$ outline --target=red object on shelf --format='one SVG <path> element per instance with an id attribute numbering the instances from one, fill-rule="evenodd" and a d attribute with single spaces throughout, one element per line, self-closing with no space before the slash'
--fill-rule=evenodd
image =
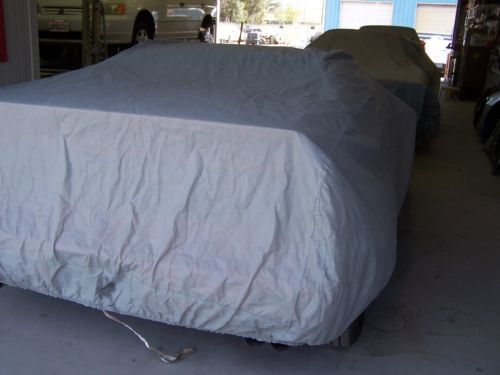
<path id="1" fill-rule="evenodd" d="M 6 39 L 5 30 L 4 17 L 3 4 L 3 0 L 0 0 L 0 62 L 4 62 L 7 61 L 7 50 Z"/>

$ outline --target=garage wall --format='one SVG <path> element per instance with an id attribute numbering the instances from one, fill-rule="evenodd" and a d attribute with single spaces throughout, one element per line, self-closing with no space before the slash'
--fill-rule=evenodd
<path id="1" fill-rule="evenodd" d="M 418 4 L 442 4 L 457 5 L 458 0 L 404 0 L 400 1 L 395 1 L 395 6 L 394 13 L 393 24 L 402 26 L 415 27 L 417 8 Z"/>
<path id="2" fill-rule="evenodd" d="M 417 10 L 415 24 L 415 28 L 418 33 L 429 33 L 447 35 L 452 35 L 454 26 L 454 22 L 456 11 L 456 5 L 434 4 L 417 4 Z"/>
<path id="3" fill-rule="evenodd" d="M 339 28 L 346 28 L 357 29 L 364 25 L 391 25 L 393 14 L 393 5 L 392 1 L 382 2 L 351 0 L 341 0 L 340 4 L 339 21 Z"/>
<path id="4" fill-rule="evenodd" d="M 393 6 L 392 24 L 395 25 L 411 27 L 415 27 L 416 14 L 417 4 L 449 4 L 456 5 L 459 0 L 392 0 Z M 325 0 L 325 11 L 324 18 L 325 30 L 335 28 L 339 28 L 340 20 L 340 5 L 342 0 Z M 377 2 L 377 0 L 366 0 L 369 1 Z M 382 0 L 378 0 L 378 2 L 382 2 Z"/>
<path id="5" fill-rule="evenodd" d="M 38 40 L 37 23 L 36 0 L 3 0 L 4 22 L 7 50 L 7 62 L 0 62 L 0 87 L 8 85 L 27 81 L 39 78 L 39 63 Z"/>

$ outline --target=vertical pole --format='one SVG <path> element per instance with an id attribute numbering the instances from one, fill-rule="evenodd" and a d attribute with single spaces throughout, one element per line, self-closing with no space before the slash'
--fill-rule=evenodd
<path id="1" fill-rule="evenodd" d="M 214 39 L 214 43 L 218 43 L 219 39 L 218 31 L 220 23 L 221 5 L 221 1 L 219 0 L 217 0 L 216 5 L 216 19 Z"/>
<path id="2" fill-rule="evenodd" d="M 241 43 L 242 37 L 243 27 L 244 23 L 242 22 L 241 21 L 240 28 L 240 32 L 239 34 L 238 45 L 242 44 Z"/>
<path id="3" fill-rule="evenodd" d="M 91 64 L 90 59 L 90 24 L 91 16 L 90 14 L 91 0 L 82 0 L 82 16 L 81 25 L 82 33 L 81 56 L 82 60 L 81 62 L 82 66 L 86 66 Z"/>
<path id="4" fill-rule="evenodd" d="M 104 6 L 101 0 L 82 0 L 82 66 L 85 66 L 97 63 L 106 59 L 107 55 L 105 16 Z"/>
<path id="5" fill-rule="evenodd" d="M 0 0 L 0 62 L 6 62 L 7 60 L 7 50 L 6 37 L 4 20 L 3 1 L 4 0 Z"/>

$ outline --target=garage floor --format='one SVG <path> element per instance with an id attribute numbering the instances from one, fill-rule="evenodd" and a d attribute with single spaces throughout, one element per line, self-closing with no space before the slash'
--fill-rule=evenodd
<path id="1" fill-rule="evenodd" d="M 357 344 L 349 350 L 336 350 L 329 347 L 297 347 L 284 352 L 273 351 L 268 345 L 257 348 L 249 348 L 242 339 L 184 329 L 132 318 L 125 319 L 167 353 L 188 346 L 196 347 L 196 354 L 177 364 L 164 364 L 144 348 L 140 341 L 122 326 L 105 318 L 99 311 L 10 287 L 0 288 L 0 374 L 192 374 L 384 374 L 500 374 L 500 177 L 491 177 L 489 163 L 478 142 L 470 124 L 473 103 L 449 100 L 443 103 L 442 132 L 428 147 L 417 152 L 412 183 L 400 220 L 398 263 L 392 281 L 367 312 L 365 328 Z"/>

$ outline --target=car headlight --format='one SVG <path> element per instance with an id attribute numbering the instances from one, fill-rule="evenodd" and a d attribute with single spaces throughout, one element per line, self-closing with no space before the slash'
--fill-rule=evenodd
<path id="1" fill-rule="evenodd" d="M 126 11 L 126 4 L 124 3 L 111 3 L 109 4 L 105 4 L 104 7 L 106 16 L 107 15 L 124 15 Z"/>

